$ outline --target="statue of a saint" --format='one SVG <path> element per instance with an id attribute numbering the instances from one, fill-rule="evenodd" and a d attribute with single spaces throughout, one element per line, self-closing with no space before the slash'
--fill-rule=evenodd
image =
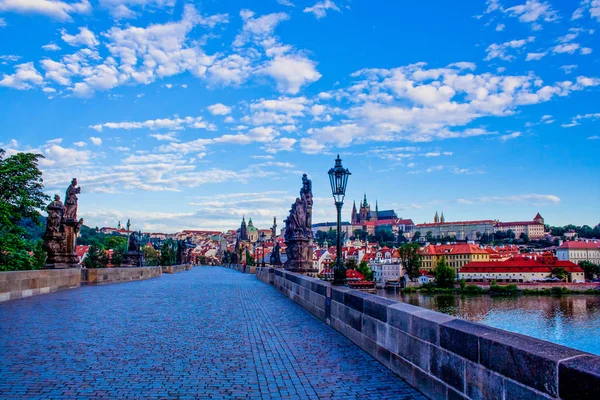
<path id="1" fill-rule="evenodd" d="M 138 252 L 139 250 L 139 241 L 137 237 L 137 231 L 136 233 L 135 231 L 130 234 L 129 239 L 128 248 L 128 252 Z"/>
<path id="2" fill-rule="evenodd" d="M 65 210 L 63 216 L 64 220 L 71 221 L 76 221 L 77 217 L 77 207 L 78 199 L 77 194 L 81 194 L 81 188 L 77 186 L 77 179 L 73 178 L 71 183 L 66 192 L 65 205 Z"/>
<path id="3" fill-rule="evenodd" d="M 53 201 L 47 206 L 47 210 L 48 214 L 46 232 L 51 233 L 57 233 L 60 231 L 61 225 L 62 220 L 65 209 L 63 204 L 60 200 L 60 195 L 56 194 Z"/>

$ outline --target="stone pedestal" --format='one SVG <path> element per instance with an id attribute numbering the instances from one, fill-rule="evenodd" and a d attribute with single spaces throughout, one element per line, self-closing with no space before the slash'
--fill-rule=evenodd
<path id="1" fill-rule="evenodd" d="M 46 268 L 51 269 L 74 268 L 78 267 L 79 260 L 76 254 L 76 240 L 78 223 L 75 221 L 63 221 L 63 231 L 51 233 L 47 232 L 43 235 L 44 241 L 44 249 L 47 254 Z"/>
<path id="2" fill-rule="evenodd" d="M 291 240 L 286 242 L 287 248 L 286 247 L 287 260 L 284 265 L 285 269 L 293 272 L 305 274 L 319 272 L 313 265 L 313 247 L 312 240 L 308 240 Z"/>
<path id="3" fill-rule="evenodd" d="M 139 267 L 143 266 L 143 254 L 140 252 L 131 252 L 127 251 L 129 252 L 124 253 L 124 256 L 122 265 L 125 267 Z"/>

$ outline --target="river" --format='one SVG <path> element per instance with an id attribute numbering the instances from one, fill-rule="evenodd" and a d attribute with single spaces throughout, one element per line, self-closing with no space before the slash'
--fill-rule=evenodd
<path id="1" fill-rule="evenodd" d="M 600 355 L 600 296 L 592 295 L 544 296 L 525 295 L 506 297 L 483 295 L 426 295 L 418 293 L 404 294 L 380 290 L 376 293 L 381 296 L 419 306 L 490 326 L 534 337 L 540 339 L 577 349 Z"/>

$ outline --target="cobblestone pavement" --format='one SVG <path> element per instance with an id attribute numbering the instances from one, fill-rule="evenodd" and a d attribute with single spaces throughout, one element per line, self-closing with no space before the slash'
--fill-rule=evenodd
<path id="1" fill-rule="evenodd" d="M 422 395 L 340 334 L 276 291 L 253 276 L 218 267 L 197 267 L 191 271 L 144 281 L 83 288 L 0 303 L 0 399 L 27 398 L 69 399 L 74 398 L 306 398 L 425 399 Z"/>

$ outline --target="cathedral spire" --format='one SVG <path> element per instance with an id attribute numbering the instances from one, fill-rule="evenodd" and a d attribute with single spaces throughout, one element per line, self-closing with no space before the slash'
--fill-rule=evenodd
<path id="1" fill-rule="evenodd" d="M 376 200 L 376 209 L 375 210 L 377 214 L 378 211 L 378 200 Z"/>
<path id="2" fill-rule="evenodd" d="M 443 223 L 445 222 L 445 218 L 443 212 L 441 213 L 440 222 Z"/>
<path id="3" fill-rule="evenodd" d="M 366 191 L 364 194 L 363 207 L 367 207 L 368 203 L 367 202 Z"/>
<path id="4" fill-rule="evenodd" d="M 437 210 L 436 211 L 434 218 L 434 223 L 439 223 L 439 216 Z"/>

